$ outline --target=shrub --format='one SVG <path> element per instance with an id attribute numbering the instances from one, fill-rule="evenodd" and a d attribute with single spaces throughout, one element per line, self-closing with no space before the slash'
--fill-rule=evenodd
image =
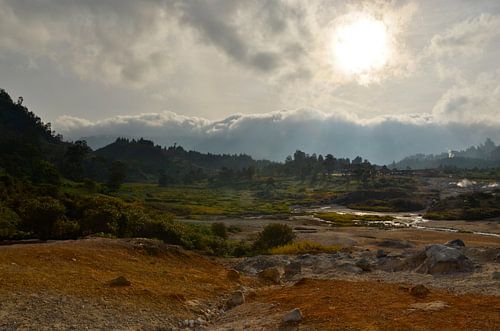
<path id="1" fill-rule="evenodd" d="M 222 222 L 211 223 L 211 230 L 213 234 L 214 235 L 223 239 L 227 239 L 228 237 L 228 233 L 226 225 Z"/>
<path id="2" fill-rule="evenodd" d="M 20 232 L 21 220 L 17 214 L 12 210 L 6 206 L 0 205 L 0 240 L 11 239 L 20 239 L 28 234 L 21 231 Z"/>
<path id="3" fill-rule="evenodd" d="M 62 218 L 65 212 L 65 207 L 60 201 L 51 197 L 39 197 L 24 201 L 24 203 L 20 209 L 23 220 L 28 231 L 32 232 L 34 236 L 43 240 L 48 239 L 52 236 L 52 230 L 54 223 Z"/>
<path id="4" fill-rule="evenodd" d="M 233 245 L 231 255 L 236 257 L 240 257 L 249 256 L 253 255 L 254 251 L 251 243 L 243 241 L 239 241 L 234 244 Z"/>
<path id="5" fill-rule="evenodd" d="M 276 223 L 274 224 L 270 224 L 264 227 L 263 231 L 258 234 L 258 238 L 254 245 L 255 249 L 258 250 L 266 251 L 272 248 L 285 245 L 291 242 L 295 239 L 295 235 L 292 228 L 285 224 Z"/>
<path id="6" fill-rule="evenodd" d="M 80 230 L 80 225 L 75 221 L 69 220 L 63 217 L 55 221 L 52 228 L 52 232 L 51 237 L 58 239 L 75 239 L 79 236 Z"/>
<path id="7" fill-rule="evenodd" d="M 116 235 L 118 228 L 119 221 L 122 215 L 121 211 L 125 208 L 124 204 L 120 201 L 116 199 L 102 196 L 95 196 L 85 201 L 83 206 L 83 215 L 81 221 L 81 228 L 84 235 L 94 234 L 100 232 Z"/>
<path id="8" fill-rule="evenodd" d="M 329 253 L 338 252 L 341 248 L 338 246 L 325 246 L 317 243 L 306 241 L 291 243 L 281 246 L 270 249 L 268 253 L 275 254 L 310 254 L 325 253 Z"/>

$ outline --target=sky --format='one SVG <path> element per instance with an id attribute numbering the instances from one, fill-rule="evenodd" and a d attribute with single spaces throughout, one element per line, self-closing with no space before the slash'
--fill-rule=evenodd
<path id="1" fill-rule="evenodd" d="M 410 1 L 373 1 L 169 0 L 0 0 L 0 86 L 14 97 L 23 96 L 25 105 L 68 139 L 86 138 L 93 147 L 99 147 L 119 136 L 149 138 L 162 145 L 181 144 L 187 148 L 207 152 L 248 153 L 258 158 L 281 160 L 298 149 L 311 153 L 332 153 L 340 157 L 362 156 L 378 163 L 388 163 L 414 153 L 436 153 L 482 143 L 488 136 L 500 144 L 500 1 L 436 0 Z"/>

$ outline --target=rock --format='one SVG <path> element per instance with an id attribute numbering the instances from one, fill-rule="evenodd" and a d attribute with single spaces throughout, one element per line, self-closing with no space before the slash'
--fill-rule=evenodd
<path id="1" fill-rule="evenodd" d="M 300 322 L 303 318 L 301 311 L 299 308 L 296 308 L 288 312 L 284 315 L 282 319 L 284 323 L 295 323 Z"/>
<path id="2" fill-rule="evenodd" d="M 445 243 L 446 246 L 455 247 L 465 247 L 465 243 L 460 239 L 454 239 L 456 240 L 447 241 L 449 242 Z"/>
<path id="3" fill-rule="evenodd" d="M 121 287 L 130 286 L 131 284 L 131 282 L 123 276 L 120 276 L 108 282 L 108 285 L 112 287 Z"/>
<path id="4" fill-rule="evenodd" d="M 280 270 L 276 267 L 273 267 L 265 269 L 258 273 L 259 278 L 263 279 L 264 280 L 270 281 L 278 285 L 281 281 L 281 274 Z"/>
<path id="5" fill-rule="evenodd" d="M 377 249 L 376 256 L 378 258 L 382 258 L 387 257 L 387 253 L 384 250 L 380 249 L 378 251 Z"/>
<path id="6" fill-rule="evenodd" d="M 474 270 L 474 265 L 458 248 L 441 245 L 430 245 L 425 248 L 425 250 L 410 258 L 409 264 L 417 265 L 415 271 L 419 273 L 432 274 L 447 274 L 459 272 L 470 272 Z"/>
<path id="7" fill-rule="evenodd" d="M 347 272 L 358 274 L 361 274 L 363 271 L 364 270 L 359 267 L 354 265 L 355 264 L 348 263 L 344 263 L 338 266 L 343 270 Z"/>
<path id="8" fill-rule="evenodd" d="M 500 280 L 500 272 L 496 271 L 492 273 L 492 279 L 495 280 Z"/>
<path id="9" fill-rule="evenodd" d="M 301 263 L 297 262 L 293 262 L 284 266 L 284 277 L 287 279 L 289 279 L 295 276 L 296 275 L 301 274 Z"/>
<path id="10" fill-rule="evenodd" d="M 240 279 L 240 273 L 238 271 L 234 269 L 231 269 L 227 271 L 227 279 L 229 279 L 231 281 L 239 281 Z"/>
<path id="11" fill-rule="evenodd" d="M 254 275 L 258 273 L 258 272 L 267 268 L 276 267 L 282 267 L 289 263 L 290 257 L 285 255 L 260 255 L 253 257 L 247 258 L 242 261 L 234 266 L 234 269 L 245 273 Z"/>
<path id="12" fill-rule="evenodd" d="M 371 271 L 372 269 L 372 267 L 369 261 L 365 258 L 361 258 L 355 263 L 355 267 L 356 266 L 364 271 Z"/>
<path id="13" fill-rule="evenodd" d="M 423 298 L 427 296 L 430 292 L 428 288 L 423 285 L 417 285 L 412 287 L 411 287 L 409 291 L 411 295 L 416 297 L 419 298 Z"/>
<path id="14" fill-rule="evenodd" d="M 244 293 L 240 291 L 236 291 L 231 294 L 227 302 L 227 305 L 230 307 L 234 307 L 242 304 L 245 303 L 245 298 Z"/>

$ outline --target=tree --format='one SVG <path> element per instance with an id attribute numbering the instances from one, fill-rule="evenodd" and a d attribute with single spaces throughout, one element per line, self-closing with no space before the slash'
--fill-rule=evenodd
<path id="1" fill-rule="evenodd" d="M 65 153 L 64 160 L 64 172 L 67 177 L 74 180 L 81 180 L 83 177 L 84 168 L 83 170 L 83 162 L 86 156 L 91 150 L 88 146 L 86 140 L 79 140 L 74 142 L 71 146 L 69 146 Z"/>
<path id="2" fill-rule="evenodd" d="M 159 175 L 158 184 L 160 187 L 166 187 L 170 181 L 170 180 L 166 173 L 164 169 L 162 169 L 159 171 Z"/>
<path id="3" fill-rule="evenodd" d="M 113 161 L 109 169 L 108 182 L 108 187 L 113 190 L 115 190 L 119 189 L 121 185 L 124 181 L 126 177 L 126 166 L 123 162 L 119 161 Z"/>

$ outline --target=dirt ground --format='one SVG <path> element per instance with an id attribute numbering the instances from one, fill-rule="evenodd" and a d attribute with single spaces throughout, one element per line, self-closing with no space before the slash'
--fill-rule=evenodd
<path id="1" fill-rule="evenodd" d="M 293 286 L 266 288 L 259 291 L 254 299 L 247 304 L 236 308 L 222 317 L 212 329 L 217 330 L 243 329 L 254 330 L 272 330 L 287 329 L 281 323 L 281 315 L 294 308 L 300 308 L 304 316 L 303 322 L 299 325 L 288 329 L 307 330 L 496 330 L 500 329 L 500 296 L 455 295 L 445 291 L 433 290 L 427 297 L 420 299 L 413 297 L 408 290 L 408 286 L 378 282 L 356 282 L 337 280 L 322 280 L 304 279 Z"/>
<path id="2" fill-rule="evenodd" d="M 177 325 L 177 319 L 195 317 L 200 309 L 215 309 L 220 297 L 239 285 L 225 280 L 226 270 L 219 264 L 193 253 L 164 245 L 156 246 L 149 241 L 129 240 L 90 239 L 86 240 L 55 242 L 43 244 L 0 246 L 0 330 L 35 329 L 129 329 L 139 328 L 150 329 Z M 131 282 L 131 286 L 111 287 L 107 282 L 122 275 Z"/>
<path id="3" fill-rule="evenodd" d="M 409 285 L 403 278 L 385 279 L 365 279 L 357 277 L 326 279 L 311 279 L 289 282 L 278 287 L 261 283 L 252 277 L 246 276 L 239 281 L 230 281 L 227 277 L 227 267 L 215 260 L 177 248 L 145 240 L 86 239 L 86 240 L 7 246 L 0 247 L 0 330 L 172 330 L 176 329 L 243 330 L 492 330 L 500 330 L 500 297 L 468 293 L 458 293 L 432 287 L 432 278 L 429 283 L 430 295 L 420 300 L 408 294 Z M 305 317 L 299 325 L 281 325 L 282 314 L 293 308 L 300 308 Z M 228 310 L 225 305 L 228 295 L 237 289 L 245 291 L 247 300 L 243 305 Z M 122 275 L 131 282 L 131 286 L 111 287 L 108 281 Z M 202 318 L 203 322 L 191 328 L 187 322 Z"/>
<path id="4" fill-rule="evenodd" d="M 214 222 L 223 222 L 228 226 L 236 224 L 242 231 L 232 234 L 230 238 L 248 240 L 254 239 L 264 226 L 273 223 L 280 223 L 287 224 L 295 228 L 298 240 L 307 240 L 316 242 L 326 245 L 339 245 L 345 247 L 376 248 L 375 243 L 384 239 L 406 240 L 411 242 L 417 247 L 438 243 L 442 243 L 456 239 L 461 239 L 471 247 L 500 247 L 500 237 L 475 234 L 471 231 L 488 232 L 500 234 L 500 220 L 467 222 L 468 221 L 430 221 L 424 224 L 430 229 L 404 228 L 384 228 L 357 226 L 349 227 L 332 227 L 321 223 L 298 219 L 289 219 L 249 218 L 244 219 L 234 218 L 213 220 L 183 220 L 188 223 L 207 224 Z M 469 232 L 455 232 L 433 231 L 432 227 L 447 227 L 459 229 Z"/>

